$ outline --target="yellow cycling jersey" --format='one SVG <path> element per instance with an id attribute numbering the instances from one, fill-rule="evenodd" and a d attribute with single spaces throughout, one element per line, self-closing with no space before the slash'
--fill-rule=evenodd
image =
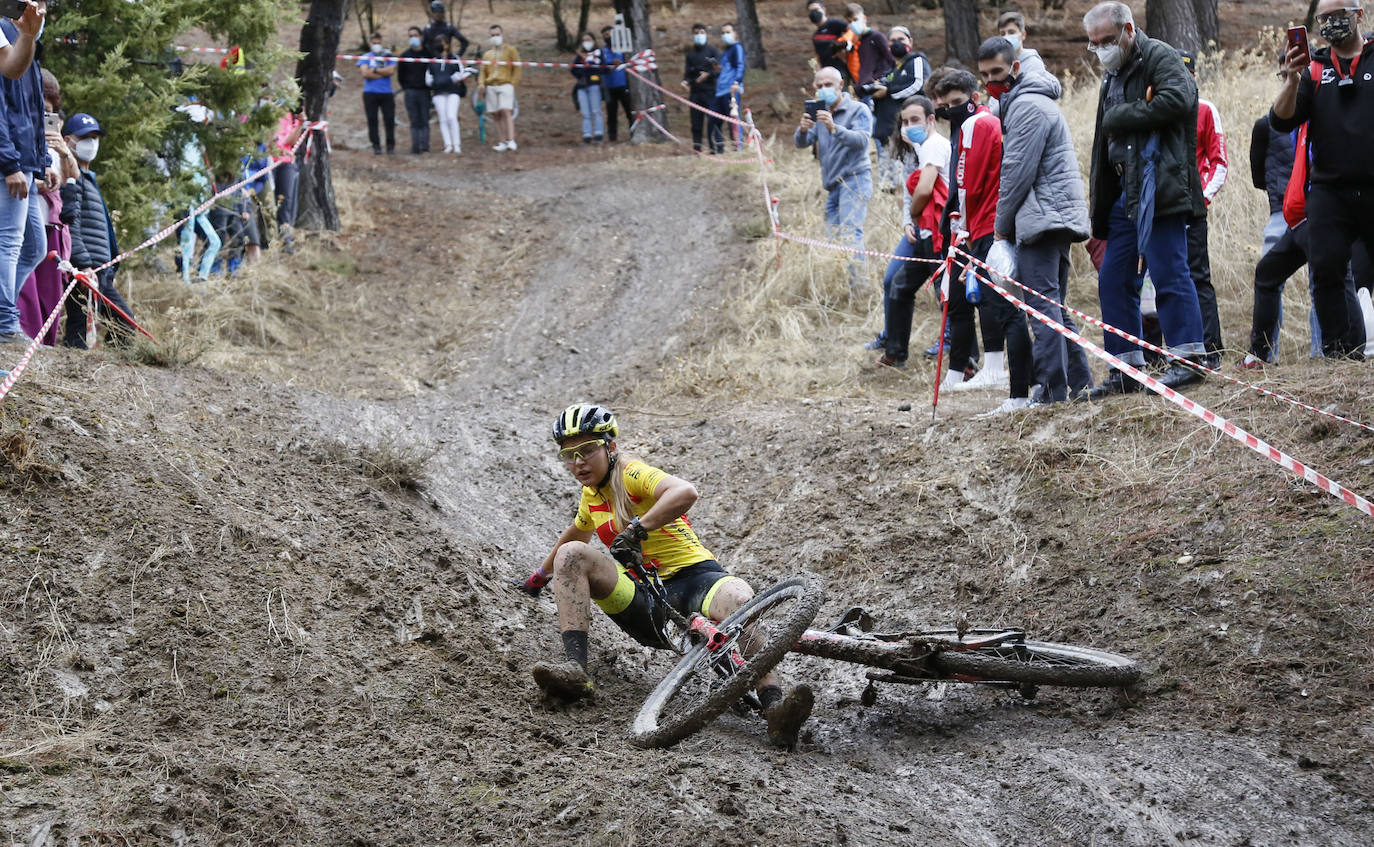
<path id="1" fill-rule="evenodd" d="M 651 533 L 642 544 L 645 564 L 654 566 L 664 578 L 687 566 L 716 558 L 699 541 L 688 519 L 681 516 Z M 593 531 L 608 548 L 620 530 L 628 524 L 629 518 L 623 521 L 615 520 L 613 502 L 596 489 L 583 487 L 575 523 L 576 528 L 583 531 Z M 632 461 L 620 471 L 635 514 L 641 517 L 655 505 L 654 489 L 668 474 L 641 461 Z M 610 495 L 609 484 L 604 491 Z"/>

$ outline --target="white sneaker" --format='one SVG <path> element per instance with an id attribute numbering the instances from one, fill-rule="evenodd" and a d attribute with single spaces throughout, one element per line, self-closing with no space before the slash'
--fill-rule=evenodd
<path id="1" fill-rule="evenodd" d="M 455 155 L 461 155 L 462 151 L 461 146 L 453 148 L 452 153 Z"/>
<path id="2" fill-rule="evenodd" d="M 939 387 L 943 391 L 953 390 L 964 381 L 963 371 L 948 370 Z"/>
<path id="3" fill-rule="evenodd" d="M 1004 369 L 996 370 L 982 369 L 971 379 L 950 387 L 950 391 L 968 391 L 988 389 L 1000 389 L 1004 391 L 1009 388 L 1009 372 Z"/>
<path id="4" fill-rule="evenodd" d="M 453 148 L 452 149 L 451 145 L 446 145 L 443 150 L 444 153 L 451 153 Z"/>
<path id="5" fill-rule="evenodd" d="M 508 147 L 509 142 L 501 142 L 496 144 L 493 148 L 494 151 L 501 152 L 505 151 L 511 148 Z"/>
<path id="6" fill-rule="evenodd" d="M 506 148 L 510 151 L 514 151 L 518 150 L 518 146 L 514 139 L 508 142 L 508 147 Z"/>
<path id="7" fill-rule="evenodd" d="M 1031 405 L 1029 398 L 1008 398 L 999 406 L 989 411 L 973 416 L 977 419 L 985 419 L 1025 409 Z"/>

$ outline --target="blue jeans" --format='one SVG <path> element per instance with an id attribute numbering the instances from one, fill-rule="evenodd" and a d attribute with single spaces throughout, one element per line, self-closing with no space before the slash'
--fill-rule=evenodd
<path id="1" fill-rule="evenodd" d="M 937 267 L 928 263 L 916 263 L 892 259 L 883 278 L 884 304 L 884 330 L 882 336 L 885 354 L 894 361 L 904 362 L 908 359 L 910 331 L 913 318 L 915 294 L 931 277 Z M 902 235 L 892 251 L 893 255 L 906 257 L 937 258 L 930 238 L 919 238 L 915 244 Z"/>
<path id="2" fill-rule="evenodd" d="M 582 120 L 582 138 L 587 139 L 604 136 L 604 119 L 601 107 L 601 87 L 597 85 L 590 85 L 584 88 L 577 89 L 577 101 Z"/>
<path id="3" fill-rule="evenodd" d="M 864 249 L 863 229 L 866 218 L 867 206 L 872 193 L 872 180 L 870 171 L 864 171 L 843 178 L 828 191 L 825 209 L 825 225 L 827 237 L 860 250 Z M 862 255 L 850 254 L 848 273 L 851 287 L 857 287 L 864 260 Z"/>
<path id="4" fill-rule="evenodd" d="M 17 301 L 18 289 L 46 256 L 47 244 L 45 227 L 39 202 L 33 188 L 34 182 L 31 173 L 28 177 L 28 193 L 25 199 L 15 199 L 6 191 L 0 191 L 0 336 L 11 336 L 21 331 Z"/>
<path id="5" fill-rule="evenodd" d="M 1204 353 L 1202 321 L 1197 292 L 1189 273 L 1185 213 L 1155 217 L 1150 240 L 1145 249 L 1145 260 L 1155 286 L 1159 322 L 1168 349 L 1179 356 L 1199 356 Z M 1103 262 L 1099 272 L 1099 295 L 1104 323 L 1141 338 L 1140 289 L 1142 277 L 1138 270 L 1137 228 L 1125 212 L 1123 195 L 1111 208 Z M 1104 349 L 1130 365 L 1144 367 L 1143 349 L 1109 332 L 1104 334 Z"/>

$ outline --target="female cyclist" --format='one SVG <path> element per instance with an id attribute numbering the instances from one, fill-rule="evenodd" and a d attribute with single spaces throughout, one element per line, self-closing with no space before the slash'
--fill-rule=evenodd
<path id="1" fill-rule="evenodd" d="M 685 514 L 699 496 L 692 484 L 617 450 L 618 424 L 609 409 L 591 404 L 569 406 L 552 425 L 560 459 L 583 488 L 574 523 L 564 530 L 543 563 L 517 588 L 535 597 L 552 579 L 566 661 L 538 663 L 532 668 L 534 679 L 546 695 L 572 701 L 593 694 L 594 684 L 587 672 L 590 607 L 592 600 L 625 632 L 644 646 L 667 648 L 660 621 L 654 619 L 654 600 L 644 585 L 632 578 L 614 558 L 588 545 L 595 534 L 610 550 L 641 550 L 645 566 L 656 569 L 670 604 L 685 616 L 698 612 L 718 622 L 754 596 L 749 583 L 726 572 L 699 540 Z M 756 690 L 767 720 L 769 740 L 778 747 L 794 747 L 798 730 L 810 713 L 814 698 L 810 686 L 798 685 L 785 694 L 775 675 L 763 676 Z"/>

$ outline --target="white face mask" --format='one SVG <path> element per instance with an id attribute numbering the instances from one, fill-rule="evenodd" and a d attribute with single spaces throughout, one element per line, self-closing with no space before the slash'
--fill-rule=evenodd
<path id="1" fill-rule="evenodd" d="M 100 142 L 98 138 L 85 138 L 77 141 L 74 146 L 74 152 L 77 158 L 82 161 L 91 162 L 96 158 L 98 151 Z"/>
<path id="2" fill-rule="evenodd" d="M 1021 35 L 1012 33 L 1014 34 L 1004 34 L 1002 37 L 1010 43 L 1014 51 L 1019 53 L 1021 49 Z"/>
<path id="3" fill-rule="evenodd" d="M 492 46 L 501 46 L 502 42 L 502 35 L 491 35 L 490 38 L 490 42 Z"/>
<path id="4" fill-rule="evenodd" d="M 1105 70 L 1109 72 L 1114 72 L 1120 69 L 1123 62 L 1123 53 L 1120 45 L 1109 45 L 1111 46 L 1095 47 L 1091 48 L 1092 52 L 1096 55 Z"/>
<path id="5" fill-rule="evenodd" d="M 595 44 L 590 41 L 582 41 L 582 47 L 585 52 L 590 52 L 595 49 Z"/>
<path id="6" fill-rule="evenodd" d="M 728 46 L 733 46 L 736 42 L 736 36 L 732 33 L 722 33 L 722 42 Z"/>

